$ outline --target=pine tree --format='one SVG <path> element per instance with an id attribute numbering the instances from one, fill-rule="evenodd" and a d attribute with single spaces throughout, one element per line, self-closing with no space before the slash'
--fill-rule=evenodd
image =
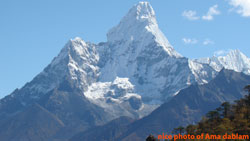
<path id="1" fill-rule="evenodd" d="M 149 135 L 146 139 L 146 141 L 157 141 L 157 140 L 153 135 Z"/>

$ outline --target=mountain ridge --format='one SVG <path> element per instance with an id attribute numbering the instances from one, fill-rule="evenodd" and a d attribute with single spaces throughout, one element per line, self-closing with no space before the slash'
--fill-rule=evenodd
<path id="1" fill-rule="evenodd" d="M 141 2 L 129 10 L 128 14 L 123 18 L 119 24 L 110 30 L 107 34 L 107 42 L 96 44 L 86 42 L 79 37 L 69 40 L 59 53 L 44 70 L 21 88 L 0 100 L 0 118 L 4 120 L 14 116 L 24 111 L 36 102 L 45 109 L 60 118 L 65 126 L 65 130 L 70 130 L 74 124 L 78 128 L 66 135 L 67 138 L 78 130 L 83 131 L 94 126 L 102 125 L 112 120 L 123 116 L 127 116 L 134 119 L 139 119 L 148 115 L 155 109 L 181 91 L 193 84 L 207 84 L 217 75 L 219 70 L 214 69 L 210 64 L 197 60 L 192 60 L 182 56 L 174 49 L 158 27 L 154 10 L 148 2 Z M 72 123 L 68 122 L 72 119 Z"/>
<path id="2" fill-rule="evenodd" d="M 208 64 L 217 71 L 219 71 L 223 68 L 229 69 L 232 70 L 239 72 L 244 72 L 244 73 L 249 75 L 250 73 L 250 59 L 239 50 L 238 49 L 234 50 L 230 50 L 225 56 L 215 56 L 207 58 L 202 58 L 193 60 L 195 61 L 206 64 Z"/>
<path id="3" fill-rule="evenodd" d="M 178 54 L 170 44 L 158 27 L 154 10 L 148 2 L 141 2 L 131 8 L 126 16 L 122 19 L 120 23 L 109 31 L 107 37 L 109 41 L 97 45 L 84 41 L 78 37 L 69 41 L 47 67 L 31 81 L 27 83 L 20 89 L 18 89 L 8 96 L 2 99 L 0 103 L 0 117 L 4 117 L 21 110 L 32 103 L 38 101 L 45 94 L 59 86 L 66 78 L 72 81 L 75 89 L 79 89 L 81 94 L 94 104 L 110 112 L 114 111 L 114 117 L 125 116 L 121 113 L 126 113 L 131 117 L 136 118 L 140 118 L 148 114 L 170 97 L 177 94 L 180 90 L 185 88 L 194 83 L 205 84 L 214 78 L 218 74 L 218 69 L 214 69 L 210 64 L 197 60 L 193 61 Z M 16 103 L 11 106 L 13 110 L 9 110 L 8 105 L 11 103 Z M 132 85 L 128 87 L 119 87 L 123 85 Z M 139 38 L 133 38 L 137 33 Z M 1 111 L 8 111 L 7 114 Z M 128 33 L 123 31 L 127 29 Z M 13 105 L 17 105 L 14 109 Z M 119 83 L 114 83 L 119 80 Z"/>

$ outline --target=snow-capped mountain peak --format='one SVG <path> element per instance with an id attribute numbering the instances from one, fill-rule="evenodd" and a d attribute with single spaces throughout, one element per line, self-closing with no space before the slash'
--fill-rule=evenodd
<path id="1" fill-rule="evenodd" d="M 155 17 L 155 13 L 153 9 L 149 3 L 147 2 L 140 2 L 132 8 L 131 9 L 128 14 L 127 16 L 129 17 L 134 16 L 135 16 L 137 20 L 142 20 L 140 21 L 146 20 L 150 21 L 148 22 L 156 23 Z M 134 15 L 135 13 L 136 15 L 136 16 Z"/>
<path id="2" fill-rule="evenodd" d="M 68 41 L 61 51 L 44 70 L 31 81 L 22 88 L 13 94 L 17 97 L 21 95 L 20 103 L 31 103 L 35 99 L 37 100 L 47 94 L 52 90 L 56 90 L 60 86 L 66 81 L 72 83 L 74 90 L 76 87 L 78 94 L 86 98 L 90 102 L 109 113 L 114 119 L 120 116 L 141 117 L 149 113 L 162 103 L 168 98 L 178 93 L 181 89 L 185 88 L 194 83 L 204 84 L 210 81 L 215 76 L 217 67 L 222 67 L 227 66 L 234 69 L 234 65 L 238 70 L 244 70 L 249 63 L 249 59 L 238 51 L 232 52 L 227 56 L 223 57 L 209 58 L 204 61 L 193 61 L 178 54 L 170 44 L 158 26 L 154 10 L 148 2 L 141 2 L 131 8 L 126 16 L 122 19 L 120 23 L 109 31 L 107 35 L 107 42 L 103 42 L 96 45 L 85 41 L 78 37 Z"/>
<path id="3" fill-rule="evenodd" d="M 240 51 L 241 50 L 235 49 L 237 50 L 230 50 L 228 54 L 227 53 L 226 58 L 227 58 L 230 59 L 228 58 L 240 60 L 245 61 L 243 60 L 248 60 L 247 56 Z"/>
<path id="4" fill-rule="evenodd" d="M 86 91 L 87 87 L 87 86 L 94 82 L 97 77 L 98 69 L 100 68 L 97 66 L 98 60 L 99 62 L 99 57 L 97 53 L 95 45 L 90 43 L 86 43 L 85 41 L 78 37 L 74 38 L 76 39 L 70 39 L 62 49 L 60 52 L 52 61 L 39 75 L 34 78 L 34 83 L 27 84 L 25 87 L 26 87 L 33 90 L 31 91 L 35 91 L 41 93 L 45 93 L 49 91 L 59 85 L 65 79 L 69 79 L 73 81 L 76 85 L 76 87 Z M 40 80 L 38 81 L 35 80 Z"/>
<path id="5" fill-rule="evenodd" d="M 210 58 L 204 58 L 194 60 L 198 62 L 208 64 L 217 71 L 219 71 L 223 68 L 229 69 L 232 70 L 239 72 L 243 72 L 246 74 L 250 74 L 250 59 L 239 50 L 231 50 L 224 56 L 214 56 Z"/>
<path id="6" fill-rule="evenodd" d="M 84 47 L 88 47 L 87 46 L 86 42 L 79 37 L 75 37 L 77 38 L 71 39 L 69 40 L 64 47 L 60 52 L 57 57 L 56 56 L 52 62 L 52 65 L 56 65 L 57 64 L 62 60 L 70 56 L 71 55 L 76 54 L 81 55 L 85 53 L 84 51 Z"/>
<path id="7" fill-rule="evenodd" d="M 108 42 L 114 44 L 118 42 L 119 43 L 126 43 L 128 44 L 134 42 L 140 42 L 141 46 L 147 46 L 153 42 L 155 42 L 161 47 L 171 56 L 175 56 L 180 57 L 181 55 L 176 52 L 170 44 L 166 37 L 164 35 L 159 28 L 156 19 L 154 10 L 148 2 L 139 2 L 138 4 L 132 7 L 129 11 L 126 16 L 123 17 L 123 18 L 118 25 L 112 28 L 107 34 L 107 38 Z"/>
<path id="8" fill-rule="evenodd" d="M 82 39 L 79 37 L 75 37 L 74 39 L 70 39 L 71 43 L 74 44 L 81 44 L 83 46 L 87 46 L 86 42 Z"/>
<path id="9" fill-rule="evenodd" d="M 140 3 L 132 7 L 129 11 L 126 16 L 125 15 L 121 21 L 120 21 L 119 25 L 113 28 L 108 32 L 107 37 L 108 41 L 111 42 L 119 41 L 124 40 L 136 40 L 141 39 L 146 37 L 144 36 L 149 34 L 145 27 L 152 26 L 158 27 L 155 17 L 155 13 L 153 9 L 149 3 L 145 2 L 140 2 Z"/>
<path id="10" fill-rule="evenodd" d="M 132 7 L 129 11 L 126 16 L 125 15 L 121 21 L 120 21 L 119 25 L 113 28 L 108 32 L 107 37 L 108 41 L 110 42 L 114 42 L 124 40 L 122 41 L 137 40 L 142 39 L 147 37 L 150 33 L 146 28 L 150 26 L 153 26 L 158 27 L 155 17 L 155 13 L 153 9 L 149 3 L 145 2 L 140 2 L 140 3 Z"/>

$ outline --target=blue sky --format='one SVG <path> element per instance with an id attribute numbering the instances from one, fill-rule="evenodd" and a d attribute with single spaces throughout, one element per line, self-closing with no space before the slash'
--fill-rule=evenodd
<path id="1" fill-rule="evenodd" d="M 0 75 L 0 97 L 10 94 L 15 88 L 19 88 L 29 81 L 46 67 L 69 39 L 79 36 L 84 40 L 96 43 L 106 40 L 106 34 L 109 29 L 119 23 L 120 20 L 134 4 L 140 2 L 136 0 L 116 1 L 118 0 L 107 0 L 103 1 L 97 0 L 45 0 L 41 1 L 29 0 L 9 0 L 7 1 L 0 1 L 0 58 L 1 62 Z M 156 13 L 156 15 L 160 28 L 169 40 L 176 50 L 184 56 L 191 58 L 196 58 L 212 56 L 216 51 L 222 53 L 230 49 L 238 49 L 248 56 L 250 56 L 250 27 L 250 0 L 153 0 L 149 0 Z"/>

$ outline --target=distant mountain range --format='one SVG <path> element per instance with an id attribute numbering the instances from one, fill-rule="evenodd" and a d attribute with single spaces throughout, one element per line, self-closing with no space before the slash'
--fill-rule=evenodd
<path id="1" fill-rule="evenodd" d="M 203 114 L 215 107 L 223 101 L 232 101 L 242 96 L 241 90 L 243 86 L 249 83 L 250 65 L 250 59 L 238 50 L 234 50 L 224 57 L 215 57 L 191 60 L 177 53 L 160 30 L 157 23 L 154 10 L 148 2 L 139 2 L 137 5 L 133 6 L 119 24 L 110 30 L 107 35 L 107 42 L 96 44 L 86 42 L 78 37 L 69 41 L 47 67 L 31 81 L 27 83 L 21 88 L 16 90 L 9 95 L 0 100 L 0 140 L 16 141 L 29 140 L 34 140 L 39 141 L 46 140 L 61 141 L 89 135 L 97 130 L 100 137 L 107 133 L 111 136 L 106 140 L 121 139 L 129 139 L 129 137 L 135 137 L 141 140 L 146 134 L 167 131 L 176 126 L 190 123 L 199 120 Z M 116 130 L 113 137 L 109 131 L 102 131 L 107 127 L 111 131 Z M 165 114 L 167 109 L 170 115 Z M 116 124 L 118 128 L 112 128 Z M 229 71 L 222 68 L 233 70 Z M 83 132 L 82 136 L 78 134 Z"/>
<path id="2" fill-rule="evenodd" d="M 249 75 L 250 73 L 250 60 L 248 57 L 238 50 L 230 50 L 228 54 L 225 56 L 217 56 L 219 57 L 214 56 L 210 58 L 204 58 L 193 60 L 195 61 L 206 64 L 208 64 L 214 69 L 217 71 L 219 71 L 223 68 L 233 70 L 239 72 L 244 72 L 244 73 Z"/>

